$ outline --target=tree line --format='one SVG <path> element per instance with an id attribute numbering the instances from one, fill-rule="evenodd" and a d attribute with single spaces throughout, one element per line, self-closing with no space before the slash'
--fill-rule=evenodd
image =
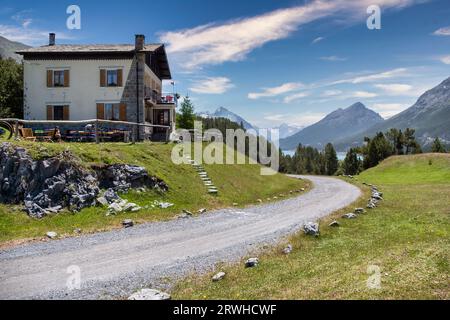
<path id="1" fill-rule="evenodd" d="M 12 59 L 0 59 L 0 118 L 23 118 L 23 66 Z"/>

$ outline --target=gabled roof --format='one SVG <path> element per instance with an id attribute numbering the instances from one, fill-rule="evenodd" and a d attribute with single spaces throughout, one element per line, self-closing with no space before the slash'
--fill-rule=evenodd
<path id="1" fill-rule="evenodd" d="M 48 53 L 129 53 L 134 52 L 135 46 L 127 44 L 115 44 L 107 45 L 109 44 L 93 45 L 72 45 L 60 44 L 62 45 L 44 46 L 31 48 L 17 51 L 16 53 L 21 54 L 30 54 L 37 53 L 41 54 Z M 146 44 L 144 48 L 141 52 L 153 52 L 159 49 L 165 45 L 162 44 Z"/>
<path id="2" fill-rule="evenodd" d="M 16 53 L 24 56 L 24 59 L 71 59 L 69 58 L 78 59 L 90 58 L 95 59 L 102 58 L 101 55 L 105 58 L 114 58 L 118 56 L 132 58 L 135 52 L 135 45 L 125 44 L 119 44 L 83 45 L 70 45 L 62 44 L 49 46 L 49 45 L 21 50 L 17 51 Z M 155 55 L 160 69 L 159 74 L 161 79 L 171 80 L 171 73 L 164 45 L 162 44 L 145 44 L 144 49 L 138 52 Z"/>

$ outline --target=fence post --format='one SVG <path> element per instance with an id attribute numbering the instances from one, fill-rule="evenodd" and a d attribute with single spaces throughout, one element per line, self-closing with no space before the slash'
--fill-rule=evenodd
<path id="1" fill-rule="evenodd" d="M 133 126 L 132 137 L 132 143 L 135 144 L 136 142 L 136 136 L 138 128 L 136 123 L 136 126 Z"/>
<path id="2" fill-rule="evenodd" d="M 95 125 L 95 134 L 96 144 L 99 144 L 100 143 L 99 136 L 98 120 L 96 120 Z"/>

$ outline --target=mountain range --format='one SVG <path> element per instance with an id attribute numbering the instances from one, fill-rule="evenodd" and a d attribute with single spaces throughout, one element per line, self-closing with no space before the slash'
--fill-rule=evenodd
<path id="1" fill-rule="evenodd" d="M 356 133 L 349 137 L 342 137 L 336 141 L 336 148 L 342 149 L 361 144 L 365 136 L 369 137 L 374 135 L 378 132 L 385 132 L 392 128 L 402 129 L 411 128 L 417 130 L 415 135 L 420 144 L 426 147 L 432 143 L 437 136 L 446 144 L 450 144 L 450 77 L 437 86 L 426 92 L 420 97 L 414 105 L 402 112 L 388 119 L 368 128 L 364 131 L 360 133 Z"/>
<path id="2" fill-rule="evenodd" d="M 330 142 L 334 143 L 336 139 L 340 139 L 354 135 L 363 132 L 369 127 L 384 122 L 383 118 L 377 113 L 369 109 L 359 102 L 345 109 L 339 109 L 329 114 L 324 118 L 318 122 L 285 139 L 280 140 L 280 147 L 284 150 L 290 150 L 294 149 L 300 144 L 311 146 L 321 149 L 323 149 L 326 144 Z"/>
<path id="3" fill-rule="evenodd" d="M 1 36 L 0 37 L 0 58 L 2 59 L 6 59 L 11 58 L 18 62 L 22 62 L 22 57 L 14 52 L 25 49 L 30 48 L 30 47 L 24 44 L 17 42 L 11 41 Z"/>

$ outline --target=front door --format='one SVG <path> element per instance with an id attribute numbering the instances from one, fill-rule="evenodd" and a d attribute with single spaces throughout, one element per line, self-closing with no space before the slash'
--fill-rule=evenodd
<path id="1" fill-rule="evenodd" d="M 170 126 L 170 110 L 154 110 L 154 115 L 153 120 L 154 118 L 154 124 L 157 125 L 166 126 Z M 153 130 L 157 133 L 161 133 L 166 132 L 166 129 L 164 128 L 156 128 Z"/>

